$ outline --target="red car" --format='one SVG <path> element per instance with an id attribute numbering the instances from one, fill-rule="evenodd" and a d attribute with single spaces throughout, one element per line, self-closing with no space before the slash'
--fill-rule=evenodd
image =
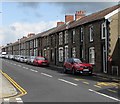
<path id="1" fill-rule="evenodd" d="M 73 73 L 71 74 L 82 73 L 80 74 L 86 73 L 90 75 L 92 75 L 92 72 L 93 68 L 91 64 L 87 63 L 83 63 L 80 59 L 76 58 L 68 58 L 64 63 L 64 73 L 67 73 L 67 71 L 71 71 Z"/>
<path id="2" fill-rule="evenodd" d="M 48 61 L 45 57 L 39 56 L 35 58 L 33 62 L 33 65 L 42 66 L 49 66 L 49 62 Z"/>

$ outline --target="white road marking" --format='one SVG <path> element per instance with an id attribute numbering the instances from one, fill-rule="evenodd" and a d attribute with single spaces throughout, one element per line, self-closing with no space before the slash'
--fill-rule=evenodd
<path id="1" fill-rule="evenodd" d="M 21 65 L 17 65 L 20 67 L 21 67 Z"/>
<path id="2" fill-rule="evenodd" d="M 29 69 L 27 67 L 24 69 Z"/>
<path id="3" fill-rule="evenodd" d="M 4 101 L 5 102 L 9 102 L 9 98 L 5 98 Z"/>
<path id="4" fill-rule="evenodd" d="M 30 70 L 34 72 L 38 72 L 38 71 L 31 69 Z"/>
<path id="5" fill-rule="evenodd" d="M 72 85 L 77 86 L 78 86 L 78 85 L 69 81 L 62 79 L 57 79 L 59 80 Z"/>
<path id="6" fill-rule="evenodd" d="M 89 84 L 89 82 L 82 82 L 85 84 Z"/>
<path id="7" fill-rule="evenodd" d="M 23 103 L 22 99 L 20 98 L 16 98 L 17 103 Z"/>
<path id="8" fill-rule="evenodd" d="M 112 99 L 116 101 L 120 101 L 119 99 L 112 97 L 102 93 L 95 91 L 91 89 L 87 89 L 90 91 L 95 93 L 106 97 Z"/>
<path id="9" fill-rule="evenodd" d="M 15 63 L 14 65 L 16 65 Z"/>
<path id="10" fill-rule="evenodd" d="M 45 73 L 41 73 L 41 74 L 46 76 L 49 77 L 54 77 L 50 75 Z"/>
<path id="11" fill-rule="evenodd" d="M 26 69 L 26 67 L 22 67 L 25 69 Z"/>
<path id="12" fill-rule="evenodd" d="M 101 86 L 95 85 L 94 84 L 95 87 L 100 88 L 101 88 Z"/>
<path id="13" fill-rule="evenodd" d="M 9 104 L 9 100 L 11 100 L 9 98 L 5 98 L 4 100 L 4 104 Z"/>

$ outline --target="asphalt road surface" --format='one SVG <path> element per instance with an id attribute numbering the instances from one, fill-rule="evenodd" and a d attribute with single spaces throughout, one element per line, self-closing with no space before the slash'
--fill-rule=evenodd
<path id="1" fill-rule="evenodd" d="M 29 65 L 11 60 L 3 59 L 2 62 L 2 70 L 8 75 L 27 92 L 26 94 L 20 97 L 22 101 L 21 102 L 66 102 L 104 102 L 108 103 L 113 102 L 117 103 L 120 102 L 119 97 L 120 97 L 118 93 L 119 91 L 118 84 L 120 83 L 113 82 L 112 83 L 110 79 L 94 76 L 78 75 L 73 75 L 69 73 L 67 74 L 57 71 L 55 71 L 55 68 L 47 67 L 40 67 Z M 12 102 L 12 98 L 11 99 L 10 97 L 9 102 Z"/>

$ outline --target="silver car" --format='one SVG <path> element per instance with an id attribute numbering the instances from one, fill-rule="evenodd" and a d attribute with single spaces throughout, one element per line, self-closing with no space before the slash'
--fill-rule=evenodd
<path id="1" fill-rule="evenodd" d="M 33 62 L 36 56 L 29 56 L 27 59 L 27 63 L 29 64 L 33 64 Z"/>

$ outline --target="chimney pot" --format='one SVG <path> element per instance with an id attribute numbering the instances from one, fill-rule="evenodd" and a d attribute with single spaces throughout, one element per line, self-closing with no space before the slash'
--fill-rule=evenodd
<path id="1" fill-rule="evenodd" d="M 33 33 L 31 33 L 27 35 L 28 38 L 34 36 L 36 34 Z"/>
<path id="2" fill-rule="evenodd" d="M 75 20 L 77 20 L 83 18 L 85 15 L 85 11 L 81 10 L 80 11 L 76 11 L 75 16 Z"/>

